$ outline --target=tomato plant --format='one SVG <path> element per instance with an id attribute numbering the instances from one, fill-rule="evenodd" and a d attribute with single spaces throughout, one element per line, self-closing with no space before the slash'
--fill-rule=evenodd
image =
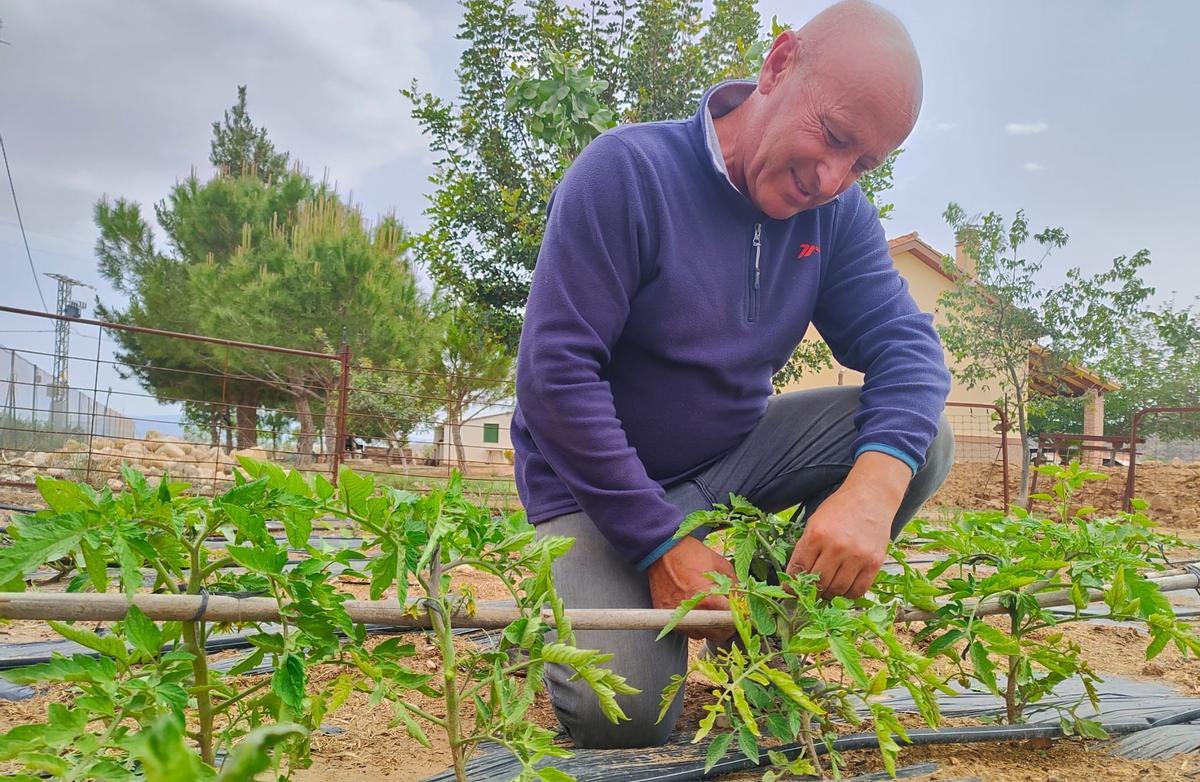
<path id="1" fill-rule="evenodd" d="M 707 753 L 706 771 L 725 756 L 734 742 L 743 756 L 758 764 L 764 751 L 772 767 L 763 777 L 769 782 L 789 774 L 824 773 L 817 744 L 823 744 L 831 772 L 836 776 L 843 762 L 833 743 L 835 718 L 859 725 L 865 711 L 873 721 L 885 766 L 892 773 L 899 748 L 896 739 L 906 740 L 906 732 L 890 708 L 872 698 L 888 688 L 902 686 L 909 691 L 928 725 L 938 724 L 937 691 L 950 692 L 930 668 L 931 660 L 903 645 L 892 630 L 898 602 L 879 602 L 870 596 L 854 601 L 844 598 L 822 599 L 813 574 L 788 575 L 784 569 L 800 532 L 798 526 L 731 495 L 730 504 L 690 515 L 679 532 L 682 536 L 703 525 L 713 531 L 709 539 L 733 559 L 736 581 L 713 572 L 714 588 L 687 600 L 676 610 L 665 634 L 709 593 L 725 596 L 730 602 L 736 634 L 734 642 L 696 660 L 689 668 L 713 685 L 714 702 L 707 705 L 694 742 L 712 736 Z M 792 761 L 770 745 L 791 742 L 802 743 L 805 752 Z M 685 680 L 677 677 L 663 695 L 663 713 Z M 721 716 L 729 730 L 716 728 Z"/>
<path id="2" fill-rule="evenodd" d="M 967 512 L 943 529 L 920 521 L 909 528 L 924 542 L 919 548 L 945 557 L 921 574 L 896 551 L 903 572 L 880 578 L 875 587 L 935 613 L 918 636 L 930 653 L 954 661 L 963 687 L 972 679 L 1005 700 L 1005 721 L 1019 723 L 1027 706 L 1044 698 L 1066 679 L 1079 678 L 1088 701 L 1099 706 L 1094 686 L 1100 677 L 1081 655 L 1081 648 L 1057 628 L 1087 618 L 1083 612 L 1093 600 L 1088 590 L 1102 590 L 1107 617 L 1116 620 L 1138 619 L 1149 624 L 1148 660 L 1172 643 L 1184 654 L 1200 652 L 1200 644 L 1186 623 L 1177 620 L 1168 599 L 1145 574 L 1167 566 L 1166 549 L 1187 545 L 1175 537 L 1155 532 L 1139 501 L 1132 513 L 1097 519 L 1095 507 L 1075 507 L 1074 497 L 1085 482 L 1107 478 L 1073 463 L 1069 466 L 1047 465 L 1037 469 L 1054 481 L 1052 491 L 1033 498 L 1056 503 L 1053 520 L 1015 508 L 1008 514 L 999 511 Z M 1096 737 L 1104 735 L 1097 722 L 1076 716 L 1077 705 L 1060 710 L 1064 732 Z M 1074 611 L 1064 616 L 1041 606 L 1038 596 L 1068 590 Z M 1000 621 L 986 621 L 980 607 L 997 604 L 1001 607 Z"/>
<path id="3" fill-rule="evenodd" d="M 372 681 L 373 695 L 392 699 L 397 719 L 415 739 L 428 746 L 422 721 L 446 732 L 457 779 L 466 780 L 465 762 L 480 741 L 493 741 L 509 749 L 522 765 L 521 779 L 557 781 L 571 778 L 553 767 L 534 767 L 544 757 L 566 757 L 571 753 L 553 743 L 555 733 L 523 719 L 543 685 L 541 675 L 547 662 L 567 665 L 595 691 L 604 714 L 615 722 L 625 717 L 615 696 L 637 692 L 619 676 L 601 666 L 612 655 L 574 647 L 571 627 L 551 579 L 551 563 L 574 543 L 569 537 L 537 537 L 520 512 L 501 519 L 464 499 L 457 473 L 445 487 L 420 496 L 391 488 L 375 495 L 371 479 L 345 471 L 339 478 L 340 512 L 359 523 L 367 535 L 366 546 L 379 551 L 361 575 L 370 579 L 371 599 L 377 599 L 394 584 L 401 604 L 428 616 L 432 639 L 441 656 L 441 673 L 436 676 L 407 670 L 398 660 L 413 649 L 394 638 L 362 657 L 360 667 Z M 518 616 L 502 632 L 495 648 L 487 649 L 455 643 L 452 616 L 472 613 L 475 598 L 469 589 L 453 587 L 451 577 L 454 571 L 468 566 L 496 576 L 514 601 Z M 405 691 L 415 690 L 442 700 L 443 714 L 434 714 L 405 699 Z M 418 597 L 409 601 L 409 575 L 416 581 Z"/>
<path id="4" fill-rule="evenodd" d="M 22 588 L 27 571 L 64 556 L 74 559 L 78 572 L 66 588 L 71 592 L 119 590 L 130 596 L 147 589 L 175 594 L 264 594 L 278 601 L 282 618 L 278 624 L 250 627 L 254 652 L 225 673 L 212 669 L 204 646 L 215 627 L 200 616 L 191 621 L 156 623 L 131 604 L 125 619 L 103 634 L 76 623 L 49 622 L 54 631 L 99 654 L 55 655 L 46 662 L 4 672 L 9 681 L 25 684 L 59 682 L 71 685 L 74 708 L 51 704 L 45 724 L 19 726 L 0 737 L 0 757 L 66 778 L 131 778 L 139 772 L 134 749 L 144 743 L 140 727 L 160 724 L 165 716 L 188 724 L 202 766 L 212 770 L 220 753 L 229 753 L 243 736 L 267 723 L 299 725 L 282 740 L 271 743 L 271 763 L 278 776 L 308 763 L 308 733 L 345 698 L 335 686 L 307 692 L 307 670 L 316 664 L 347 663 L 349 650 L 365 642 L 365 628 L 351 621 L 331 580 L 337 566 L 347 566 L 353 551 L 330 553 L 310 545 L 313 518 L 324 511 L 299 474 L 242 478 L 229 492 L 211 499 L 185 495 L 186 485 L 165 477 L 154 486 L 133 469 L 123 469 L 126 490 L 118 494 L 67 481 L 39 477 L 38 486 L 48 510 L 13 520 L 11 545 L 0 551 L 0 579 L 9 589 Z M 261 663 L 269 657 L 275 674 L 243 687 L 237 677 Z M 282 519 L 287 541 L 277 541 L 267 532 L 267 519 Z M 288 546 L 307 553 L 300 565 L 288 569 Z"/>
<path id="5" fill-rule="evenodd" d="M 623 679 L 600 666 L 610 655 L 574 647 L 571 628 L 550 577 L 551 564 L 573 541 L 550 537 L 539 540 L 520 514 L 501 519 L 466 500 L 457 474 L 445 488 L 421 496 L 393 489 L 376 490 L 372 480 L 343 469 L 337 487 L 320 475 L 310 482 L 271 463 L 243 459 L 233 488 L 214 498 L 187 496 L 186 485 L 165 478 L 153 486 L 132 469 L 123 471 L 127 489 L 118 494 L 67 481 L 38 479 L 48 510 L 13 520 L 11 545 L 0 550 L 0 582 L 10 590 L 23 588 L 28 571 L 67 556 L 79 571 L 66 588 L 72 592 L 120 590 L 130 597 L 144 589 L 199 596 L 210 594 L 267 595 L 276 601 L 281 621 L 248 625 L 251 653 L 225 673 L 211 667 L 204 645 L 215 627 L 200 616 L 184 622 L 153 622 L 131 603 L 125 618 L 103 634 L 74 623 L 50 622 L 55 631 L 99 654 L 60 656 L 3 674 L 15 683 L 68 683 L 75 707 L 52 704 L 42 724 L 18 726 L 0 737 L 0 759 L 68 779 L 154 779 L 155 767 L 174 769 L 160 778 L 210 778 L 219 761 L 225 780 L 270 768 L 277 780 L 309 764 L 308 736 L 356 690 L 392 703 L 397 720 L 419 741 L 430 743 L 419 723 L 430 723 L 446 732 L 456 770 L 465 779 L 463 765 L 479 741 L 493 740 L 509 748 L 522 763 L 524 779 L 561 780 L 567 776 L 552 768 L 533 768 L 538 760 L 568 753 L 552 743 L 554 733 L 525 721 L 547 663 L 566 664 L 591 685 L 610 720 L 624 717 L 615 696 L 635 692 Z M 427 616 L 442 663 L 441 673 L 419 672 L 406 664 L 416 648 L 399 637 L 368 645 L 366 627 L 350 619 L 336 575 L 367 577 L 374 599 L 394 585 L 404 608 Z M 497 575 L 515 601 L 519 614 L 490 651 L 455 642 L 451 617 L 473 612 L 473 595 L 450 584 L 453 570 L 469 566 Z M 314 522 L 329 517 L 352 520 L 364 537 L 362 548 L 328 550 L 312 537 Z M 307 675 L 315 665 L 340 667 L 340 674 L 317 687 Z M 416 691 L 443 701 L 441 715 L 424 710 L 409 697 Z M 246 685 L 237 677 L 267 662 L 275 673 Z M 267 520 L 280 520 L 287 539 L 277 541 L 268 531 Z M 419 585 L 419 597 L 409 600 L 409 576 Z M 188 739 L 197 751 L 176 752 Z M 289 551 L 304 555 L 289 563 Z"/>

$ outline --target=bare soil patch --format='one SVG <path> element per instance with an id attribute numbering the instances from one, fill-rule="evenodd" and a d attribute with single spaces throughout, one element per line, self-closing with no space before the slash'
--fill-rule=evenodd
<path id="1" fill-rule="evenodd" d="M 1146 513 L 1166 530 L 1195 537 L 1200 533 L 1200 464 L 1147 462 L 1137 465 L 1135 495 L 1149 503 Z M 970 509 L 1001 508 L 1003 504 L 1001 479 L 1002 471 L 999 463 L 961 462 L 955 464 L 946 481 L 926 506 L 935 516 L 938 508 Z M 1090 469 L 1107 474 L 1109 480 L 1088 482 L 1076 497 L 1078 504 L 1095 506 L 1102 514 L 1115 514 L 1122 510 L 1127 470 L 1123 467 L 1105 467 L 1092 465 Z M 1020 465 L 1010 465 L 1010 495 L 1015 498 Z M 1034 507 L 1043 511 L 1050 509 L 1045 502 L 1037 502 Z M 1039 480 L 1039 491 L 1047 485 L 1043 475 Z"/>

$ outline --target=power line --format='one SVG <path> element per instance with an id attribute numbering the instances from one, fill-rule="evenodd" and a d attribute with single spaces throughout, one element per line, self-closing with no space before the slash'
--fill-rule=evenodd
<path id="1" fill-rule="evenodd" d="M 49 312 L 44 296 L 41 289 L 37 271 L 33 260 L 23 224 L 23 220 L 20 212 L 19 205 L 2 135 L 0 133 L 0 154 L 2 154 L 7 174 L 17 219 L 30 267 L 41 302 L 45 311 Z"/>

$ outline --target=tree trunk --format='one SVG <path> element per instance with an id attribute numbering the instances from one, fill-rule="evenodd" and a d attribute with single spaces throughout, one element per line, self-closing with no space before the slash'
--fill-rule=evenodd
<path id="1" fill-rule="evenodd" d="M 258 407 L 261 394 L 261 390 L 256 385 L 245 390 L 237 399 L 236 416 L 236 430 L 237 448 L 242 449 L 256 447 L 258 443 Z"/>
<path id="2" fill-rule="evenodd" d="M 222 419 L 225 443 L 225 450 L 227 454 L 234 450 L 234 428 L 232 425 L 230 406 L 226 405 L 222 412 Z"/>
<path id="3" fill-rule="evenodd" d="M 300 464 L 308 464 L 312 459 L 312 449 L 315 441 L 314 430 L 314 418 L 311 410 L 310 401 L 307 397 L 302 396 L 295 399 L 295 406 L 298 418 L 299 428 L 297 443 L 298 460 Z"/>
<path id="4" fill-rule="evenodd" d="M 450 429 L 451 440 L 454 446 L 457 466 L 458 470 L 465 476 L 467 467 L 465 449 L 462 442 L 461 433 L 462 422 L 461 419 L 461 411 L 455 410 L 448 415 L 448 422 Z"/>
<path id="5" fill-rule="evenodd" d="M 217 448 L 220 444 L 220 408 L 215 405 L 209 405 L 208 412 L 208 423 L 210 442 L 210 447 Z"/>
<path id="6" fill-rule="evenodd" d="M 324 434 L 325 450 L 328 458 L 332 460 L 333 456 L 345 447 L 345 442 L 338 442 L 338 388 L 328 390 L 325 402 L 324 423 Z"/>
<path id="7" fill-rule="evenodd" d="M 1018 494 L 1016 503 L 1017 507 L 1025 507 L 1028 501 L 1029 491 L 1029 484 L 1031 469 L 1031 460 L 1028 445 L 1028 427 L 1024 405 L 1025 401 L 1024 396 L 1018 391 L 1016 395 L 1017 426 L 1019 439 L 1021 444 L 1021 470 Z M 1039 442 L 1039 452 L 1041 447 Z"/>

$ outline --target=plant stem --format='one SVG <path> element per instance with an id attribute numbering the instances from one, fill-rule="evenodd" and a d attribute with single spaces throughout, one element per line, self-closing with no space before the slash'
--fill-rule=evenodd
<path id="1" fill-rule="evenodd" d="M 459 694 L 457 688 L 457 665 L 447 602 L 444 598 L 441 581 L 442 569 L 440 546 L 434 549 L 431 561 L 428 582 L 424 584 L 428 601 L 427 613 L 442 655 L 443 691 L 446 713 L 443 726 L 449 742 L 457 782 L 468 782 L 465 770 L 464 746 L 459 719 Z"/>
<path id="2" fill-rule="evenodd" d="M 215 759 L 212 743 L 213 725 L 213 710 L 209 688 L 207 661 L 203 644 L 198 638 L 202 631 L 200 622 L 183 622 L 182 631 L 186 649 L 194 656 L 192 662 L 194 683 L 200 689 L 196 694 L 198 719 L 200 724 L 198 738 L 202 760 L 209 765 L 214 765 Z"/>
<path id="3" fill-rule="evenodd" d="M 202 761 L 211 766 L 215 766 L 215 755 L 213 749 L 213 719 L 214 715 L 209 684 L 208 667 L 204 644 L 204 621 L 182 623 L 182 633 L 186 648 L 193 656 L 192 662 L 194 685 L 199 689 L 196 693 L 197 709 L 197 716 L 199 723 L 198 739 Z M 203 585 L 203 569 L 201 553 L 206 535 L 202 534 L 189 548 L 191 566 L 189 574 L 188 594 L 200 594 Z"/>
<path id="4" fill-rule="evenodd" d="M 1013 654 L 1008 656 L 1008 675 L 1005 694 L 1006 716 L 1009 724 L 1016 724 L 1020 714 L 1017 702 L 1017 675 L 1019 664 L 1019 655 Z M 1010 632 L 1020 643 L 1017 609 L 1014 607 L 1010 612 Z"/>
<path id="5" fill-rule="evenodd" d="M 230 707 L 246 698 L 250 695 L 262 689 L 270 684 L 270 678 L 266 677 L 257 683 L 246 689 L 240 692 L 235 696 L 222 702 L 213 708 L 214 714 L 220 714 L 226 712 Z"/>
<path id="6" fill-rule="evenodd" d="M 801 732 L 806 750 L 812 763 L 817 776 L 823 778 L 824 774 L 823 768 L 816 750 L 812 735 L 811 713 L 804 711 L 801 716 Z"/>

